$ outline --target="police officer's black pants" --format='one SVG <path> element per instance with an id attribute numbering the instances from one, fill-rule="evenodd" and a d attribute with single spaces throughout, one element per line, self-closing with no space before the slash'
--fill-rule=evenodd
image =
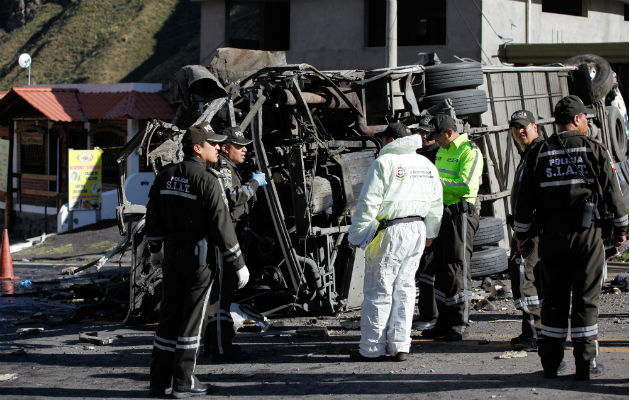
<path id="1" fill-rule="evenodd" d="M 419 314 L 419 320 L 427 322 L 437 318 L 438 313 L 434 290 L 435 276 L 434 267 L 435 265 L 433 261 L 434 257 L 434 245 L 429 247 L 425 247 L 416 276 L 417 286 L 419 290 L 418 302 Z"/>
<path id="2" fill-rule="evenodd" d="M 219 268 L 217 270 L 217 283 L 212 287 L 211 300 L 214 305 L 215 312 L 208 316 L 208 321 L 205 333 L 205 352 L 212 355 L 221 355 L 229 353 L 232 347 L 232 341 L 235 335 L 232 318 L 230 312 L 230 307 L 236 292 L 236 274 L 233 270 L 224 268 L 222 254 L 217 255 Z"/>
<path id="3" fill-rule="evenodd" d="M 479 224 L 479 217 L 473 210 L 466 213 L 451 214 L 449 209 L 445 208 L 438 236 L 434 243 L 434 248 L 435 294 L 438 310 L 438 317 L 435 329 L 452 329 L 462 334 L 468 322 L 470 300 L 472 293 L 471 289 L 470 260 L 473 249 L 473 239 Z"/>
<path id="4" fill-rule="evenodd" d="M 541 318 L 540 303 L 543 298 L 539 274 L 542 269 L 538 247 L 539 241 L 539 237 L 532 238 L 531 251 L 527 257 L 521 257 L 518 253 L 516 242 L 512 242 L 512 256 L 510 257 L 509 272 L 511 283 L 515 308 L 522 311 L 522 336 L 526 338 L 539 339 L 541 332 Z"/>
<path id="5" fill-rule="evenodd" d="M 597 356 L 598 350 L 597 338 L 598 330 L 597 324 L 599 299 L 605 261 L 603 243 L 601 239 L 601 229 L 593 226 L 578 232 L 570 232 L 562 231 L 562 225 L 550 221 L 544 228 L 540 244 L 541 259 L 544 265 L 542 272 L 542 283 L 545 297 L 542 306 L 542 345 L 538 348 L 544 370 L 556 370 L 562 359 L 564 351 L 562 346 L 569 332 L 569 317 L 571 338 L 573 342 L 575 362 L 578 370 L 585 368 Z"/>
<path id="6" fill-rule="evenodd" d="M 190 389 L 194 384 L 194 371 L 200 340 L 203 321 L 209 297 L 209 287 L 211 283 L 211 272 L 207 265 L 200 268 L 198 258 L 194 254 L 194 250 L 190 244 L 175 243 L 167 244 L 165 250 L 165 263 L 163 267 L 163 291 L 159 314 L 159 322 L 155 333 L 150 371 L 150 382 L 153 389 L 161 390 L 172 386 L 174 389 L 184 391 Z"/>

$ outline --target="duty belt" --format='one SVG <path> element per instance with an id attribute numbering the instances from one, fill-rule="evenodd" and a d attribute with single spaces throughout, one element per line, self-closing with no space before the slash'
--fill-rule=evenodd
<path id="1" fill-rule="evenodd" d="M 460 202 L 445 206 L 445 214 L 452 216 L 460 215 L 467 213 L 473 214 L 475 212 L 475 208 L 474 204 L 467 202 L 462 198 Z"/>
<path id="2" fill-rule="evenodd" d="M 388 220 L 383 220 L 379 221 L 379 225 L 375 233 L 375 236 L 382 230 L 386 229 L 387 227 L 396 225 L 402 223 L 412 222 L 419 221 L 424 221 L 424 217 L 416 216 L 407 216 L 409 217 L 405 217 Z"/>

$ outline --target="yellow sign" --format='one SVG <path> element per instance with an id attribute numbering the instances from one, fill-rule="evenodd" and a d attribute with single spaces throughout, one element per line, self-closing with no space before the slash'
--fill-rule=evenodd
<path id="1" fill-rule="evenodd" d="M 0 139 L 0 191 L 5 192 L 7 191 L 7 187 L 9 170 L 8 162 L 9 154 L 9 140 Z"/>
<path id="2" fill-rule="evenodd" d="M 69 191 L 68 196 L 69 210 L 92 210 L 101 208 L 102 192 L 102 155 L 103 151 L 99 149 L 93 150 L 69 150 L 68 163 L 68 185 Z"/>

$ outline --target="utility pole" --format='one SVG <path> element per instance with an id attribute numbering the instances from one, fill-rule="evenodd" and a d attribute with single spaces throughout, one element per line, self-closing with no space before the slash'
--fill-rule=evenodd
<path id="1" fill-rule="evenodd" d="M 386 50 L 387 56 L 386 63 L 389 68 L 397 66 L 397 0 L 387 0 L 386 7 Z"/>

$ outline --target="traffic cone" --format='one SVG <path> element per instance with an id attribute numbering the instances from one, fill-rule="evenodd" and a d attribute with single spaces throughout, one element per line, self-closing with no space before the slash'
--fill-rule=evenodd
<path id="1" fill-rule="evenodd" d="M 2 248 L 0 268 L 0 280 L 17 280 L 21 278 L 13 276 L 13 268 L 11 256 L 10 252 L 10 248 L 7 229 L 4 229 L 3 234 Z"/>
<path id="2" fill-rule="evenodd" d="M 14 293 L 14 283 L 10 281 L 0 281 L 0 295 L 13 295 Z"/>

